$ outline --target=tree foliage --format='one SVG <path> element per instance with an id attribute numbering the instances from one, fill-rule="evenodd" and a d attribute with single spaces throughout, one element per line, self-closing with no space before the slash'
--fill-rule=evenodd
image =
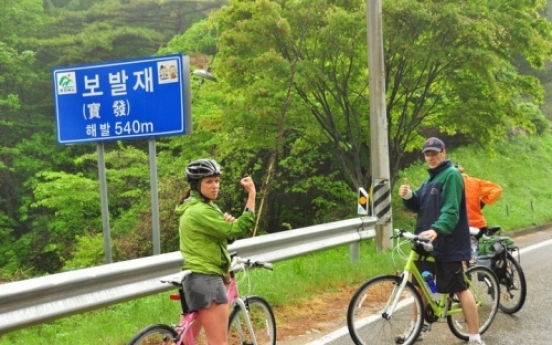
<path id="1" fill-rule="evenodd" d="M 98 202 L 89 205 L 85 200 L 99 200 L 97 184 L 97 166 L 87 163 L 80 163 L 74 158 L 86 154 L 94 154 L 95 148 L 91 145 L 61 147 L 55 145 L 55 125 L 53 121 L 53 104 L 50 68 L 60 66 L 152 55 L 175 35 L 184 32 L 193 22 L 203 18 L 211 7 L 221 5 L 211 1 L 172 1 L 60 0 L 2 0 L 0 35 L 0 129 L 1 138 L 0 153 L 0 247 L 5 254 L 0 259 L 0 267 L 34 267 L 37 272 L 58 270 L 71 255 L 76 236 L 101 231 Z M 143 191 L 149 191 L 148 170 L 143 170 L 144 159 L 137 170 L 144 173 L 136 178 L 144 183 L 138 185 L 131 183 L 128 176 L 120 177 L 124 182 L 111 187 L 116 190 L 125 187 L 133 189 L 114 196 L 112 203 L 115 218 L 133 219 L 133 207 L 141 209 L 135 213 L 149 212 Z M 142 219 L 137 217 L 135 221 L 127 222 L 129 229 Z M 88 193 L 74 195 L 86 186 Z M 130 207 L 128 203 L 133 198 L 138 201 Z M 143 149 L 143 144 L 135 142 L 136 147 Z"/>
<path id="2" fill-rule="evenodd" d="M 515 54 L 521 54 L 537 68 L 550 58 L 550 23 L 537 13 L 543 2 L 441 2 L 404 0 L 383 3 L 385 72 L 391 170 L 393 179 L 402 165 L 405 153 L 417 150 L 430 129 L 452 135 L 459 133 L 484 145 L 489 145 L 503 137 L 511 126 L 521 126 L 529 130 L 533 128 L 530 120 L 515 104 L 529 96 L 536 102 L 542 101 L 542 90 L 537 78 L 519 73 L 512 64 Z M 235 0 L 214 17 L 221 32 L 218 55 L 224 79 L 234 90 L 251 88 L 244 93 L 255 98 L 263 88 L 256 86 L 259 79 L 292 81 L 294 91 L 288 96 L 296 108 L 303 110 L 302 124 L 318 128 L 327 140 L 317 140 L 319 147 L 331 150 L 354 187 L 365 186 L 370 182 L 368 123 L 368 97 L 364 9 L 364 2 L 316 1 L 307 3 L 261 1 L 253 2 Z M 304 129 L 300 126 L 293 128 L 303 134 Z"/>
<path id="3" fill-rule="evenodd" d="M 173 208 L 187 187 L 182 175 L 186 163 L 199 157 L 213 157 L 223 164 L 220 208 L 237 215 L 243 211 L 244 192 L 237 181 L 246 174 L 252 176 L 258 188 L 256 235 L 351 217 L 356 188 L 371 185 L 369 103 L 370 89 L 368 61 L 365 1 L 323 0 L 302 1 L 232 0 L 228 3 L 216 0 L 2 0 L 0 35 L 0 233 L 0 267 L 12 272 L 30 269 L 34 274 L 79 268 L 104 262 L 97 157 L 94 145 L 56 146 L 50 70 L 54 67 L 178 52 L 190 55 L 193 68 L 209 69 L 217 78 L 216 83 L 191 75 L 194 131 L 192 135 L 157 139 L 162 252 L 178 249 L 178 221 Z M 545 133 L 550 128 L 539 107 L 543 100 L 542 75 L 533 72 L 549 63 L 552 44 L 552 26 L 545 16 L 544 0 L 469 1 L 389 0 L 383 2 L 384 65 L 391 179 L 419 153 L 419 147 L 427 135 L 446 135 L 490 149 L 494 142 L 522 133 Z M 152 225 L 148 146 L 145 140 L 105 143 L 109 213 L 114 260 L 124 260 L 152 254 Z"/>

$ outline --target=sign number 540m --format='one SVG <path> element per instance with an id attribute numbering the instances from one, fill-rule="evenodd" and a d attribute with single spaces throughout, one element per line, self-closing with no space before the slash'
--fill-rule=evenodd
<path id="1" fill-rule="evenodd" d="M 125 134 L 127 135 L 131 134 L 150 133 L 154 131 L 154 127 L 152 122 L 141 122 L 137 120 L 132 121 L 122 122 L 115 122 L 115 135 L 121 135 Z"/>

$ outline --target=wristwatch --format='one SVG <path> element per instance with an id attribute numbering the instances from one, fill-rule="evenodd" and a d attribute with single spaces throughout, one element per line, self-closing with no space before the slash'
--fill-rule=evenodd
<path id="1" fill-rule="evenodd" d="M 254 215 L 255 215 L 255 211 L 252 209 L 248 207 L 245 207 L 244 212 L 249 212 L 253 214 Z"/>

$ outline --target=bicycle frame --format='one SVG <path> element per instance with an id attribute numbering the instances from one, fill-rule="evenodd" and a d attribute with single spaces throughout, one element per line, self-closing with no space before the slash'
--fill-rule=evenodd
<path id="1" fill-rule="evenodd" d="M 179 289 L 179 298 L 181 302 L 183 312 L 181 316 L 179 325 L 175 329 L 178 334 L 175 340 L 177 345 L 195 345 L 195 339 L 192 330 L 192 326 L 198 316 L 198 312 L 196 311 L 190 312 L 187 308 L 184 297 L 184 294 L 181 287 Z M 227 297 L 230 302 L 229 305 L 230 310 L 237 305 L 243 311 L 245 315 L 248 315 L 248 311 L 244 301 L 240 296 L 234 271 L 238 268 L 240 263 L 233 261 L 231 270 L 230 271 L 230 282 L 227 288 Z M 250 335 L 255 345 L 257 342 L 251 321 L 247 316 L 245 321 Z M 241 329 L 241 325 L 238 325 L 240 334 L 243 334 L 243 330 Z"/>
<path id="2" fill-rule="evenodd" d="M 191 327 L 193 323 L 194 323 L 198 316 L 198 312 L 192 312 L 192 313 L 181 315 L 181 320 L 179 325 L 175 329 L 179 334 L 176 339 L 176 345 L 186 344 L 195 345 L 195 341 Z M 162 344 L 165 345 L 165 342 Z"/>
<path id="3" fill-rule="evenodd" d="M 435 315 L 439 318 L 462 313 L 464 313 L 459 303 L 447 303 L 447 301 L 450 297 L 449 294 L 442 294 L 440 298 L 439 302 L 434 301 L 431 293 L 426 285 L 415 263 L 419 259 L 420 255 L 415 251 L 411 250 L 402 275 L 401 284 L 395 288 L 389 301 L 393 301 L 385 307 L 386 312 L 384 313 L 385 317 L 391 317 L 397 305 L 397 303 L 404 288 L 409 280 L 411 274 L 419 283 L 420 281 L 419 287 L 427 302 Z M 471 281 L 467 280 L 468 284 L 471 288 Z"/>

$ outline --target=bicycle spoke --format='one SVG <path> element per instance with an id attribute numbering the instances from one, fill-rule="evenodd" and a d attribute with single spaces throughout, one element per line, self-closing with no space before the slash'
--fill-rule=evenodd
<path id="1" fill-rule="evenodd" d="M 506 262 L 507 262 L 506 276 L 500 281 L 501 287 L 501 292 L 499 308 L 504 312 L 509 314 L 513 314 L 521 309 L 525 301 L 527 291 L 526 290 L 526 284 L 525 277 L 520 264 L 510 253 L 508 253 Z"/>
<path id="2" fill-rule="evenodd" d="M 276 345 L 276 328 L 274 315 L 268 303 L 263 299 L 257 296 L 249 296 L 244 301 L 247 308 L 247 314 L 238 306 L 235 307 L 230 316 L 229 330 L 228 335 L 228 345 Z M 254 334 L 249 331 L 248 319 L 250 323 Z"/>
<path id="3" fill-rule="evenodd" d="M 422 306 L 421 299 L 411 284 L 406 285 L 398 297 L 393 310 L 389 307 L 397 292 L 400 280 L 394 276 L 385 276 L 372 279 L 359 288 L 350 302 L 347 317 L 349 332 L 356 345 L 375 344 L 383 344 L 396 343 L 398 338 L 403 337 L 400 341 L 406 343 L 416 338 L 421 329 L 423 320 L 421 315 Z M 414 310 L 418 321 L 415 326 L 410 326 L 414 316 Z"/>
<path id="4" fill-rule="evenodd" d="M 498 282 L 493 272 L 488 268 L 480 266 L 474 266 L 466 271 L 466 276 L 468 280 L 469 289 L 474 297 L 477 307 L 479 323 L 479 330 L 480 334 L 485 333 L 492 323 L 496 315 L 498 308 L 499 291 Z M 469 336 L 468 326 L 463 313 L 456 314 L 447 316 L 447 322 L 453 334 L 457 337 L 461 339 L 467 340 Z"/>

